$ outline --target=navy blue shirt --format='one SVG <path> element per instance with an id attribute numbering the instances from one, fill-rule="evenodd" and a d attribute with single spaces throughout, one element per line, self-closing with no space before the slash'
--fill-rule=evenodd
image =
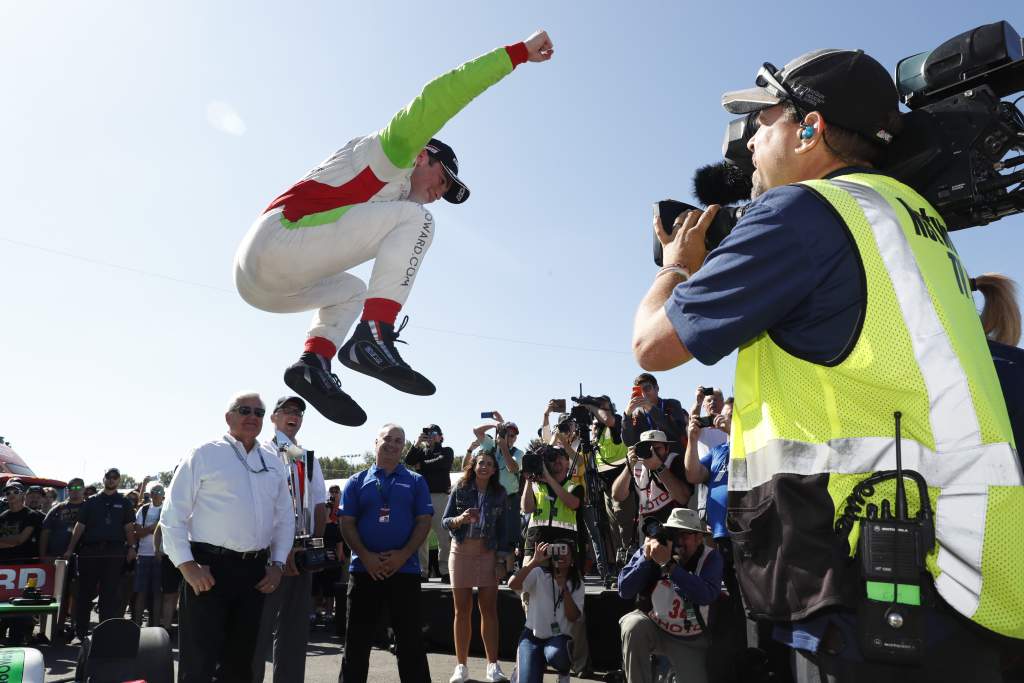
<path id="1" fill-rule="evenodd" d="M 1014 346 L 1010 346 L 989 340 L 989 346 L 1006 405 L 1018 454 L 1024 465 L 1024 350 Z"/>
<path id="2" fill-rule="evenodd" d="M 408 543 L 416 523 L 416 516 L 433 515 L 430 493 L 425 478 L 409 470 L 403 464 L 398 464 L 390 475 L 375 465 L 359 473 L 348 480 L 342 494 L 342 505 L 339 516 L 355 517 L 360 539 L 367 550 L 375 553 L 400 549 Z M 398 572 L 420 574 L 418 553 L 413 552 Z M 349 571 L 356 572 L 367 572 L 354 549 Z M 387 509 L 387 521 L 382 521 L 381 515 L 382 509 Z"/>
<path id="3" fill-rule="evenodd" d="M 774 188 L 750 203 L 742 219 L 692 278 L 676 287 L 664 308 L 681 341 L 697 361 L 710 366 L 766 329 L 780 347 L 802 359 L 823 364 L 836 364 L 851 350 L 866 302 L 864 278 L 852 236 L 834 209 L 806 187 L 789 185 Z M 864 169 L 843 169 L 827 177 L 857 172 L 871 172 Z"/>
<path id="4" fill-rule="evenodd" d="M 713 533 L 713 537 L 717 539 L 729 536 L 726 525 L 728 471 L 730 452 L 730 445 L 728 441 L 713 448 L 704 456 L 700 458 L 700 462 L 709 472 L 709 478 L 707 483 L 708 491 L 706 506 L 706 516 Z"/>
<path id="5" fill-rule="evenodd" d="M 95 543 L 127 543 L 125 526 L 135 522 L 135 511 L 130 501 L 120 493 L 107 494 L 99 493 L 86 500 L 80 510 L 78 521 L 86 527 L 82 540 L 83 545 Z"/>

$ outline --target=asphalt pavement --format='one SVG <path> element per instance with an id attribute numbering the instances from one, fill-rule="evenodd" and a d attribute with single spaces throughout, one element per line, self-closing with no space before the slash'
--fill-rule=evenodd
<path id="1" fill-rule="evenodd" d="M 312 630 L 307 657 L 305 682 L 310 683 L 333 683 L 337 681 L 340 667 L 342 648 L 341 640 L 335 635 L 332 627 L 317 627 Z M 46 682 L 73 681 L 79 649 L 77 645 L 35 645 L 43 653 L 46 666 Z M 390 652 L 374 648 L 371 655 L 368 681 L 372 683 L 399 683 L 396 658 Z M 454 655 L 442 653 L 429 653 L 428 658 L 432 681 L 447 682 L 457 662 Z M 470 681 L 483 681 L 486 665 L 485 658 L 469 658 Z M 506 674 L 511 674 L 513 662 L 501 660 L 500 665 Z M 264 680 L 269 683 L 273 682 L 272 667 L 268 661 Z M 553 682 L 557 680 L 557 676 L 549 671 L 544 680 Z M 173 653 L 177 669 L 177 649 Z M 572 678 L 573 683 L 586 679 Z M 603 680 L 602 676 L 589 680 Z"/>

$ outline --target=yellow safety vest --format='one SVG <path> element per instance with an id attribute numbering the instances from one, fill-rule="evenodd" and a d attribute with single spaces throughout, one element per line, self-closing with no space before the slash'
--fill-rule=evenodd
<path id="1" fill-rule="evenodd" d="M 936 544 L 925 560 L 937 590 L 953 608 L 989 630 L 1024 639 L 1024 485 L 1003 398 L 964 269 L 937 212 L 918 193 L 891 178 L 870 173 L 802 183 L 832 207 L 845 225 L 861 264 L 867 303 L 861 326 L 846 355 L 827 365 L 803 360 L 782 349 L 767 330 L 742 346 L 738 354 L 729 481 L 729 523 L 742 585 L 755 613 L 779 619 L 800 619 L 828 605 L 855 603 L 859 587 L 850 557 L 856 547 L 856 527 L 848 542 L 833 530 L 854 485 L 874 471 L 895 469 L 894 411 L 902 412 L 902 467 L 918 471 L 926 479 L 935 516 Z M 893 497 L 895 483 L 889 480 L 876 489 L 874 502 Z M 919 509 L 916 486 L 906 487 L 912 516 Z"/>
<path id="2" fill-rule="evenodd" d="M 598 441 L 597 457 L 596 457 L 598 464 L 613 465 L 617 466 L 624 463 L 627 455 L 628 446 L 620 439 L 620 443 L 615 443 L 611 435 L 611 427 L 604 426 L 601 432 L 601 437 Z"/>

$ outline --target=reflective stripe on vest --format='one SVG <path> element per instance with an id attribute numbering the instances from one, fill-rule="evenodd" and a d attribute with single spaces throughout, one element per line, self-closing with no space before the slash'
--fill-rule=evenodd
<path id="1" fill-rule="evenodd" d="M 565 529 L 575 532 L 577 528 L 576 517 L 576 511 L 567 507 L 556 496 L 553 500 L 548 495 L 549 488 L 546 484 L 537 486 L 534 492 L 536 504 L 535 511 L 530 515 L 528 527 L 543 527 L 547 526 Z"/>
<path id="2" fill-rule="evenodd" d="M 928 567 L 944 600 L 988 629 L 1024 638 L 1024 540 L 1016 530 L 1024 516 L 1024 488 L 1003 399 L 962 266 L 937 213 L 913 190 L 883 175 L 851 174 L 836 180 L 803 183 L 832 206 L 850 231 L 865 275 L 867 291 L 863 326 L 848 354 L 831 366 L 808 362 L 789 354 L 764 333 L 741 347 L 737 363 L 736 396 L 729 478 L 729 492 L 745 492 L 770 483 L 774 474 L 829 475 L 828 488 L 837 519 L 854 484 L 872 472 L 895 467 L 893 410 L 903 412 L 902 466 L 920 472 L 928 482 L 935 512 L 937 550 L 928 556 Z M 917 510 L 914 490 L 911 514 Z"/>

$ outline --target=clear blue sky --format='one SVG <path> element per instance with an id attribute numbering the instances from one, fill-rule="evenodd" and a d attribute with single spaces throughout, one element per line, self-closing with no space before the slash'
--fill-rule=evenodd
<path id="1" fill-rule="evenodd" d="M 975 25 L 1006 18 L 1024 30 L 1024 14 L 1006 15 L 1016 2 L 871 2 L 851 3 L 644 2 L 134 3 L 15 3 L 5 7 L 0 32 L 3 221 L 0 225 L 0 431 L 41 475 L 95 479 L 111 464 L 137 477 L 173 467 L 191 448 L 224 432 L 224 402 L 235 390 L 256 388 L 269 402 L 286 391 L 280 376 L 301 348 L 309 315 L 273 315 L 250 308 L 234 293 L 230 263 L 239 240 L 269 201 L 347 140 L 381 127 L 432 78 L 468 59 L 545 27 L 556 45 L 551 63 L 525 65 L 469 105 L 439 136 L 454 146 L 473 196 L 464 206 L 434 205 L 438 232 L 407 307 L 404 355 L 440 387 L 434 398 L 406 396 L 368 378 L 342 372 L 342 382 L 370 414 L 364 428 L 339 428 L 310 411 L 301 438 L 323 456 L 367 450 L 379 425 L 396 420 L 411 433 L 435 421 L 460 453 L 480 412 L 497 408 L 527 431 L 537 428 L 546 399 L 572 395 L 581 380 L 587 393 L 609 393 L 621 407 L 638 370 L 629 351 L 632 315 L 651 278 L 650 202 L 670 196 L 686 200 L 694 168 L 718 159 L 726 115 L 718 105 L 721 91 L 749 86 L 763 60 L 781 65 L 801 52 L 822 47 L 863 48 L 887 66 Z M 999 271 L 1022 281 L 1023 216 L 953 237 L 970 272 Z M 662 393 L 688 400 L 698 382 L 732 389 L 733 356 L 710 368 L 694 363 L 661 375 Z"/>

